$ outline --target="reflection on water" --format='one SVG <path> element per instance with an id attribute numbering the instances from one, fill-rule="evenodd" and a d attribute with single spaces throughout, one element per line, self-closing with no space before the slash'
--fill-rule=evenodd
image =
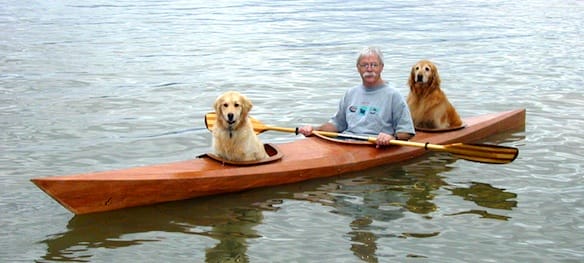
<path id="1" fill-rule="evenodd" d="M 581 238 L 584 199 L 581 116 L 575 113 L 584 111 L 584 74 L 578 74 L 584 62 L 582 1 L 367 1 L 196 1 L 104 1 L 95 2 L 67 1 L 4 1 L 0 7 L 0 203 L 0 262 L 34 261 L 39 258 L 104 261 L 137 262 L 151 261 L 173 262 L 176 255 L 200 254 L 186 262 L 234 258 L 251 261 L 273 253 L 275 243 L 288 256 L 313 259 L 338 258 L 343 261 L 402 259 L 405 255 L 443 262 L 476 257 L 489 261 L 534 262 L 580 261 L 584 256 Z M 253 115 L 266 123 L 285 127 L 325 121 L 334 110 L 344 90 L 360 82 L 354 67 L 355 51 L 368 44 L 383 48 L 387 62 L 383 75 L 405 95 L 410 65 L 425 57 L 438 63 L 445 91 L 463 117 L 518 108 L 527 108 L 526 136 L 505 143 L 521 148 L 519 159 L 506 166 L 487 166 L 455 162 L 441 155 L 431 155 L 401 168 L 390 166 L 371 171 L 378 175 L 368 176 L 367 172 L 292 186 L 244 193 L 70 219 L 70 214 L 26 180 L 34 177 L 131 167 L 185 160 L 211 149 L 210 136 L 202 127 L 202 117 L 219 93 L 228 89 L 244 91 L 254 102 Z M 273 133 L 262 133 L 267 142 L 289 141 L 290 136 Z M 312 243 L 304 238 L 309 231 L 314 239 L 326 238 Z M 299 231 L 281 232 L 292 225 Z M 282 243 L 273 237 L 286 237 Z"/>
<path id="2" fill-rule="evenodd" d="M 168 233 L 179 233 L 205 236 L 219 241 L 216 245 L 206 251 L 207 262 L 223 262 L 228 259 L 246 263 L 246 239 L 259 237 L 257 233 L 253 230 L 253 226 L 261 223 L 263 207 L 270 207 L 270 200 L 262 200 L 261 195 L 244 193 L 231 195 L 226 198 L 218 197 L 205 198 L 145 207 L 141 207 L 117 211 L 72 217 L 67 226 L 68 231 L 50 237 L 42 242 L 48 245 L 47 254 L 42 258 L 48 260 L 79 261 L 91 261 L 85 254 L 91 249 L 101 247 L 114 249 L 127 246 L 138 245 L 148 242 L 156 242 L 161 240 L 128 239 L 129 234 L 162 231 Z"/>
<path id="3" fill-rule="evenodd" d="M 450 189 L 454 195 L 461 196 L 464 200 L 473 201 L 478 205 L 487 208 L 491 208 L 509 210 L 517 206 L 517 201 L 508 199 L 516 199 L 517 194 L 503 191 L 506 189 L 500 189 L 484 183 L 473 182 L 469 188 L 456 188 Z M 469 211 L 456 213 L 452 215 L 469 214 L 477 214 L 484 218 L 487 218 L 503 220 L 508 220 L 510 217 L 490 213 L 484 210 L 471 210 Z"/>
<path id="4" fill-rule="evenodd" d="M 440 174 L 453 170 L 452 165 L 457 160 L 446 154 L 433 154 L 426 158 L 401 165 L 382 166 L 362 172 L 351 173 L 337 178 L 329 178 L 282 186 L 220 196 L 215 196 L 151 206 L 72 217 L 67 226 L 68 231 L 50 236 L 44 242 L 48 248 L 43 260 L 75 261 L 80 262 L 91 261 L 91 249 L 102 248 L 113 249 L 130 246 L 138 246 L 150 242 L 159 242 L 163 239 L 130 238 L 135 234 L 159 231 L 207 237 L 217 241 L 214 246 L 205 249 L 205 262 L 250 262 L 247 253 L 249 242 L 263 236 L 255 228 L 263 222 L 266 212 L 279 210 L 287 200 L 299 200 L 332 208 L 329 213 L 350 218 L 349 229 L 345 236 L 351 243 L 350 249 L 354 256 L 366 262 L 378 262 L 377 251 L 378 247 L 377 240 L 381 238 L 432 238 L 440 235 L 440 231 L 389 233 L 375 223 L 394 221 L 404 218 L 408 213 L 424 215 L 428 219 L 432 219 L 432 214 L 441 208 L 434 199 L 435 192 L 441 189 L 451 191 L 453 195 L 474 203 L 486 209 L 502 209 L 509 210 L 518 205 L 515 199 L 517 195 L 483 183 L 473 183 L 466 187 L 449 185 Z M 469 210 L 450 215 L 479 214 L 484 218 L 505 220 L 509 217 L 484 210 Z M 407 257 L 425 257 L 411 254 Z"/>

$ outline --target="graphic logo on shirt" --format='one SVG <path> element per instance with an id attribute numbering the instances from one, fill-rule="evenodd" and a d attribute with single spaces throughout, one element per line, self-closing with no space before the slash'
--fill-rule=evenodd
<path id="1" fill-rule="evenodd" d="M 359 109 L 359 115 L 363 116 L 367 113 L 368 109 L 368 107 L 366 106 L 360 106 Z"/>
<path id="2" fill-rule="evenodd" d="M 372 115 L 377 113 L 378 112 L 378 108 L 370 106 L 350 106 L 349 109 L 350 112 L 356 112 L 361 116 L 365 116 L 367 113 L 372 114 Z"/>

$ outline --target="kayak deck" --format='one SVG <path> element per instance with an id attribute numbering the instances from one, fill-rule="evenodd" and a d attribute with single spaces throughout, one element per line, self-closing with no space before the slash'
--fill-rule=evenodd
<path id="1" fill-rule="evenodd" d="M 209 158 L 201 158 L 171 163 L 117 170 L 68 175 L 34 178 L 30 180 L 46 193 L 75 214 L 84 214 L 193 198 L 202 196 L 241 191 L 254 188 L 299 182 L 316 178 L 325 177 L 366 169 L 384 164 L 395 163 L 414 158 L 424 154 L 424 148 L 392 146 L 379 149 L 372 146 L 336 143 L 318 138 L 314 136 L 288 143 L 278 144 L 278 148 L 283 154 L 279 160 L 260 165 L 244 166 L 225 165 Z M 464 119 L 466 127 L 458 130 L 440 133 L 420 132 L 410 141 L 444 144 L 456 142 L 468 143 L 477 141 L 498 133 L 523 128 L 525 124 L 525 109 L 515 110 L 478 116 Z"/>

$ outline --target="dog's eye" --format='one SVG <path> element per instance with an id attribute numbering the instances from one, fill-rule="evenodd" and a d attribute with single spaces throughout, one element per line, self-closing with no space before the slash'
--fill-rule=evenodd
<path id="1" fill-rule="evenodd" d="M 414 70 L 419 70 L 419 66 L 418 66 L 414 68 L 416 69 Z"/>
<path id="2" fill-rule="evenodd" d="M 234 107 L 239 107 L 241 105 L 238 103 L 236 103 L 235 102 Z"/>
<path id="3" fill-rule="evenodd" d="M 228 103 L 224 103 L 223 106 L 224 107 L 228 107 L 229 106 Z"/>
<path id="4" fill-rule="evenodd" d="M 426 72 L 427 71 L 430 71 L 430 68 L 429 67 L 425 67 Z"/>

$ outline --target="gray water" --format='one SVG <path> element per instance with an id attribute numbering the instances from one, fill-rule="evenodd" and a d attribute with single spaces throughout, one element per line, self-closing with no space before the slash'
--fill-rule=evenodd
<path id="1" fill-rule="evenodd" d="M 216 1 L 1 1 L 0 18 L 0 262 L 387 262 L 584 262 L 584 219 L 583 140 L 584 84 L 584 1 L 391 1 L 381 2 L 343 1 Z M 509 165 L 491 165 L 458 160 L 446 154 L 431 153 L 404 163 L 309 182 L 76 217 L 29 182 L 30 178 L 141 166 L 189 159 L 210 150 L 210 136 L 202 122 L 217 95 L 226 90 L 240 90 L 254 101 L 253 116 L 267 124 L 286 127 L 325 122 L 334 111 L 342 92 L 360 81 L 354 65 L 357 51 L 371 44 L 385 51 L 384 79 L 393 82 L 405 97 L 408 71 L 418 59 L 430 59 L 437 63 L 445 92 L 463 117 L 521 108 L 527 109 L 526 129 L 492 136 L 484 142 L 520 148 L 519 158 Z M 260 136 L 264 142 L 278 143 L 299 140 L 302 136 L 267 131 Z"/>

